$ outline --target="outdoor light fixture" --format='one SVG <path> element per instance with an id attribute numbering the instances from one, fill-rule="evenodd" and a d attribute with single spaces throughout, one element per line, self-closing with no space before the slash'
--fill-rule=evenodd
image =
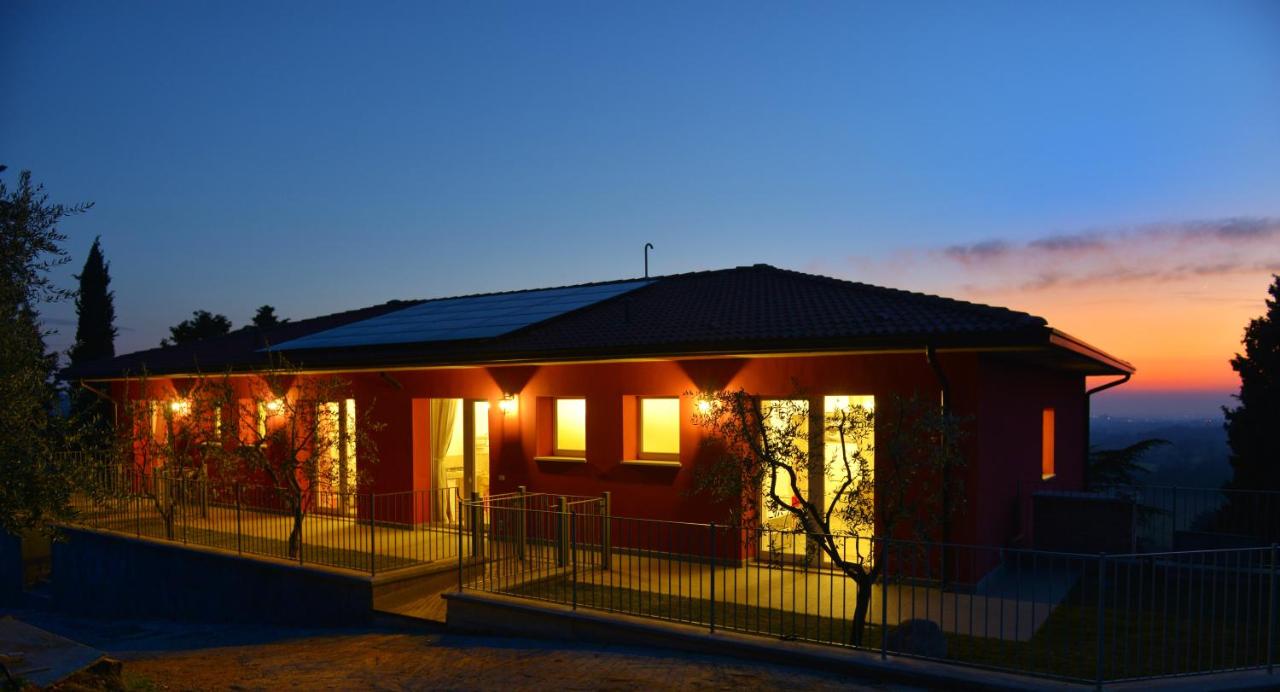
<path id="1" fill-rule="evenodd" d="M 284 401 L 280 399 L 274 399 L 265 403 L 265 408 L 268 413 L 273 415 L 278 414 L 284 409 Z"/>
<path id="2" fill-rule="evenodd" d="M 186 415 L 190 410 L 190 402 L 185 399 L 175 399 L 170 404 L 170 409 L 173 414 L 178 415 Z"/>
<path id="3" fill-rule="evenodd" d="M 499 409 L 505 414 L 514 413 L 518 407 L 518 400 L 516 396 L 508 393 L 503 395 L 502 399 L 499 402 Z"/>
<path id="4" fill-rule="evenodd" d="M 697 400 L 696 405 L 698 413 L 705 416 L 711 413 L 713 406 L 709 398 L 705 397 L 699 397 Z"/>

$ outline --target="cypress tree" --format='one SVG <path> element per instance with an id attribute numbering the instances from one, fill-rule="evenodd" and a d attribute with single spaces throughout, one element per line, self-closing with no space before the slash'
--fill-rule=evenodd
<path id="1" fill-rule="evenodd" d="M 79 283 L 79 289 L 76 295 L 77 327 L 75 342 L 69 352 L 70 361 L 73 366 L 115 356 L 114 341 L 117 334 L 113 297 L 110 287 L 109 263 L 105 262 L 100 243 L 100 237 L 96 237 L 80 274 L 75 276 Z M 109 404 L 86 390 L 78 389 L 72 398 L 74 409 L 92 429 L 107 431 L 112 421 L 112 412 Z"/>
<path id="2" fill-rule="evenodd" d="M 1257 490 L 1280 490 L 1280 275 L 1276 275 L 1269 289 L 1270 298 L 1266 302 L 1266 314 L 1249 322 L 1243 339 L 1244 353 L 1236 355 L 1231 362 L 1232 368 L 1239 374 L 1241 382 L 1237 408 L 1224 408 L 1226 431 L 1231 452 L 1230 459 L 1234 474 L 1231 486 L 1238 489 Z"/>
<path id="3" fill-rule="evenodd" d="M 109 263 L 105 262 L 98 237 L 94 240 L 81 273 L 75 277 L 79 282 L 79 289 L 76 299 L 78 322 L 75 342 L 69 354 L 72 365 L 77 365 L 115 356 L 114 340 L 117 335 L 113 297 L 110 285 Z"/>

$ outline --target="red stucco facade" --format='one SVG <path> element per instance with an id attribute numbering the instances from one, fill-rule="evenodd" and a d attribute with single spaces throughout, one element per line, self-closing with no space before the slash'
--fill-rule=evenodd
<path id="1" fill-rule="evenodd" d="M 807 395 L 874 395 L 879 402 L 895 395 L 940 398 L 940 377 L 921 351 L 833 355 L 726 357 L 585 363 L 407 369 L 340 373 L 360 407 L 384 426 L 375 433 L 378 463 L 361 469 L 371 481 L 361 490 L 380 494 L 431 490 L 427 402 L 434 397 L 491 401 L 489 412 L 491 493 L 503 493 L 524 485 L 529 491 L 592 496 L 611 491 L 614 515 L 689 521 L 724 521 L 727 509 L 691 492 L 696 467 L 705 462 L 700 430 L 691 422 L 694 391 L 737 387 L 762 396 L 783 398 L 801 390 Z M 1029 542 L 1030 494 L 1041 489 L 1081 489 L 1083 481 L 1087 429 L 1085 375 L 1032 364 L 1001 354 L 969 351 L 938 353 L 937 363 L 949 384 L 951 410 L 967 421 L 964 511 L 951 526 L 950 541 L 999 546 Z M 634 455 L 634 416 L 629 415 L 628 397 L 681 395 L 680 466 L 645 466 L 622 463 Z M 540 400 L 553 397 L 586 398 L 586 464 L 540 460 L 549 423 Z M 177 397 L 182 382 L 153 376 L 143 392 L 136 382 L 114 381 L 113 397 L 161 400 Z M 1042 410 L 1055 409 L 1055 477 L 1041 478 Z M 505 413 L 497 404 L 506 393 L 518 396 L 517 410 Z M 242 388 L 250 374 L 232 377 Z M 413 511 L 415 519 L 424 520 L 422 508 Z"/>

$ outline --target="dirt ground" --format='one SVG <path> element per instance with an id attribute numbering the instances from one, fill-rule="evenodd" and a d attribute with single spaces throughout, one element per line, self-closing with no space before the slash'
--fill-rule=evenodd
<path id="1" fill-rule="evenodd" d="M 678 657 L 668 652 L 550 645 L 532 641 L 485 639 L 455 636 L 369 633 L 353 635 L 326 636 L 271 644 L 187 651 L 124 658 L 125 681 L 133 688 L 188 690 L 366 689 L 371 690 L 440 689 L 522 690 L 546 689 L 571 690 L 710 689 L 716 690 L 785 689 L 825 690 L 859 688 L 856 681 L 779 667 L 703 657 Z"/>
<path id="2" fill-rule="evenodd" d="M 262 626 L 88 620 L 36 613 L 16 614 L 30 623 L 92 646 L 123 662 L 123 680 L 128 690 L 544 690 L 661 690 L 694 689 L 731 690 L 780 689 L 823 690 L 846 689 L 908 689 L 801 669 L 725 658 L 681 654 L 672 651 L 563 642 L 454 635 L 448 632 L 381 628 L 311 630 Z"/>

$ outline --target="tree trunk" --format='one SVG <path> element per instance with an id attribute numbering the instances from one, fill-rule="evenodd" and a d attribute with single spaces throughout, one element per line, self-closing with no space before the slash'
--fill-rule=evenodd
<path id="1" fill-rule="evenodd" d="M 288 554 L 290 558 L 294 558 L 298 557 L 302 533 L 304 514 L 300 503 L 293 507 L 293 524 L 288 541 Z"/>
<path id="2" fill-rule="evenodd" d="M 874 578 L 853 578 L 857 586 L 855 608 L 852 619 L 852 629 L 850 635 L 850 644 L 856 647 L 863 647 L 866 626 L 866 622 L 874 586 Z"/>
<path id="3" fill-rule="evenodd" d="M 158 508 L 164 525 L 166 539 L 171 540 L 175 540 L 175 528 L 174 523 L 176 506 L 172 504 L 162 505 Z"/>

